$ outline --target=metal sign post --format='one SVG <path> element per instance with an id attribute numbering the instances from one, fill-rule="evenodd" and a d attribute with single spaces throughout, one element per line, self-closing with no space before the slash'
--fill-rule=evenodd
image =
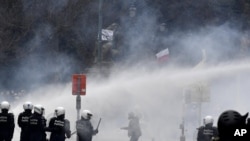
<path id="1" fill-rule="evenodd" d="M 180 125 L 181 132 L 180 141 L 185 141 L 186 140 L 185 137 L 185 92 L 184 94 L 182 106 L 182 121 Z"/>
<path id="2" fill-rule="evenodd" d="M 103 25 L 102 18 L 102 10 L 103 0 L 99 0 L 99 4 L 98 19 L 98 64 L 101 69 L 102 57 L 102 23 Z"/>
<path id="3" fill-rule="evenodd" d="M 80 118 L 81 102 L 81 98 L 80 93 L 81 90 L 80 89 L 81 84 L 80 86 L 81 82 L 81 79 L 78 78 L 78 90 L 76 98 L 76 104 L 77 116 L 77 120 L 81 119 Z"/>
<path id="4" fill-rule="evenodd" d="M 76 103 L 77 117 L 77 122 L 80 118 L 80 114 L 81 106 L 81 97 L 79 92 L 76 97 Z M 76 137 L 76 141 L 79 141 L 79 137 L 77 135 Z"/>
<path id="5" fill-rule="evenodd" d="M 80 116 L 81 104 L 81 95 L 86 95 L 86 76 L 82 74 L 73 74 L 72 77 L 72 94 L 75 95 L 76 95 L 76 103 L 77 117 L 77 121 L 80 120 Z M 78 141 L 79 140 L 78 135 L 76 140 Z"/>

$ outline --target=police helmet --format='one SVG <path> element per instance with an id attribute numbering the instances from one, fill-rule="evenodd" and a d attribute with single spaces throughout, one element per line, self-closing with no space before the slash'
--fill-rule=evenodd
<path id="1" fill-rule="evenodd" d="M 217 124 L 219 133 L 221 137 L 232 136 L 234 133 L 236 129 L 244 128 L 246 124 L 246 119 L 248 115 L 248 113 L 247 113 L 243 116 L 238 112 L 234 110 L 226 110 L 228 111 L 224 111 L 219 117 L 218 122 Z"/>
<path id="2" fill-rule="evenodd" d="M 38 114 L 42 114 L 41 115 L 44 113 L 44 109 L 42 105 L 38 104 L 34 106 L 34 112 Z"/>
<path id="3" fill-rule="evenodd" d="M 10 109 L 10 105 L 9 102 L 5 101 L 3 101 L 2 103 L 1 101 L 0 108 L 2 110 L 4 109 L 9 110 Z"/>
<path id="4" fill-rule="evenodd" d="M 214 121 L 212 116 L 209 115 L 204 118 L 204 123 L 205 125 L 212 124 L 213 124 L 213 120 Z"/>
<path id="5" fill-rule="evenodd" d="M 33 108 L 33 104 L 29 101 L 25 102 L 23 105 L 23 109 L 26 110 L 32 110 Z"/>
<path id="6" fill-rule="evenodd" d="M 65 114 L 65 109 L 62 107 L 57 107 L 55 110 L 55 114 L 57 117 Z"/>
<path id="7" fill-rule="evenodd" d="M 94 115 L 90 112 L 92 111 L 87 110 L 83 110 L 81 116 L 82 118 L 87 119 L 92 119 L 90 118 Z"/>

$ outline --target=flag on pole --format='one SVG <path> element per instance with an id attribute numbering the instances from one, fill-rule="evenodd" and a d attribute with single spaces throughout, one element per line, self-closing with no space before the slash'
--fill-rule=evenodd
<path id="1" fill-rule="evenodd" d="M 162 62 L 168 60 L 169 56 L 169 49 L 167 48 L 161 51 L 156 54 L 156 57 L 159 62 Z"/>

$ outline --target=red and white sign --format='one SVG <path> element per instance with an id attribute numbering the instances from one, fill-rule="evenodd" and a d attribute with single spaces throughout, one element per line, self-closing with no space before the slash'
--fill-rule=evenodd
<path id="1" fill-rule="evenodd" d="M 167 48 L 161 51 L 156 54 L 156 57 L 159 62 L 162 62 L 168 60 L 169 56 L 169 49 Z"/>
<path id="2" fill-rule="evenodd" d="M 77 94 L 82 95 L 86 95 L 86 75 L 82 74 L 73 74 L 72 77 L 72 95 L 79 95 Z"/>

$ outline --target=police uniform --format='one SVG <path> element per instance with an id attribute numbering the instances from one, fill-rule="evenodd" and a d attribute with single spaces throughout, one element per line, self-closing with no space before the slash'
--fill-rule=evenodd
<path id="1" fill-rule="evenodd" d="M 65 141 L 65 134 L 67 138 L 70 138 L 71 134 L 70 127 L 70 123 L 67 119 L 63 119 L 65 118 L 61 116 L 62 117 L 58 116 L 60 117 L 55 117 L 51 118 L 50 122 L 49 123 L 49 131 L 51 132 L 50 141 Z"/>
<path id="2" fill-rule="evenodd" d="M 32 114 L 31 110 L 25 110 L 25 111 L 19 114 L 18 119 L 18 124 L 21 129 L 21 132 L 20 141 L 28 141 L 29 137 L 29 133 L 28 129 L 29 123 L 29 119 Z"/>
<path id="3" fill-rule="evenodd" d="M 1 114 L 0 112 L 0 141 L 10 141 L 12 140 L 15 126 L 14 119 L 14 115 L 12 113 L 8 113 L 8 111 L 4 112 L 3 109 Z"/>
<path id="4" fill-rule="evenodd" d="M 216 127 L 211 126 L 207 126 L 207 125 L 205 126 L 201 126 L 198 130 L 198 134 L 197 141 L 211 141 L 212 137 L 216 137 L 218 136 L 218 132 Z"/>
<path id="5" fill-rule="evenodd" d="M 30 117 L 29 122 L 29 131 L 30 135 L 29 137 L 30 141 L 46 141 L 46 135 L 45 131 L 46 125 L 46 120 L 42 115 L 35 113 Z"/>
<path id="6" fill-rule="evenodd" d="M 77 121 L 76 123 L 76 127 L 78 138 L 79 136 L 79 141 L 92 141 L 92 136 L 96 134 L 97 132 L 98 131 L 94 130 L 92 125 L 89 119 L 85 119 L 81 118 L 83 119 Z"/>

